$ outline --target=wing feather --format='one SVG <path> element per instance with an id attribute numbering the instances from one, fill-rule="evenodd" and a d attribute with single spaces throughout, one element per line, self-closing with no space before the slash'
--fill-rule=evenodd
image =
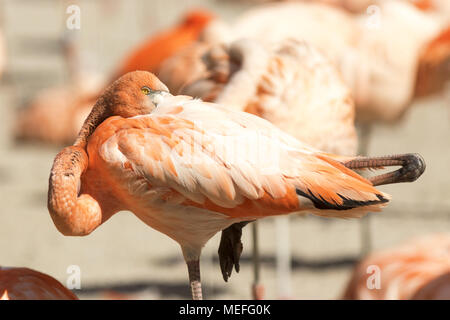
<path id="1" fill-rule="evenodd" d="M 369 182 L 327 155 L 304 145 L 262 119 L 252 115 L 223 109 L 214 105 L 188 99 L 184 101 L 177 97 L 176 103 L 158 106 L 158 113 L 127 119 L 116 119 L 116 130 L 103 145 L 101 155 L 105 162 L 122 171 L 131 164 L 135 175 L 132 179 L 145 179 L 154 189 L 170 187 L 184 197 L 187 203 L 199 206 L 213 206 L 215 211 L 221 211 L 230 215 L 246 215 L 250 216 L 276 214 L 309 209 L 318 214 L 362 208 L 368 210 L 378 210 L 388 201 L 389 197 L 375 189 Z M 172 108 L 184 108 L 176 114 L 170 114 Z M 346 212 L 335 216 L 353 216 Z M 141 188 L 135 188 L 133 192 L 142 192 Z"/>

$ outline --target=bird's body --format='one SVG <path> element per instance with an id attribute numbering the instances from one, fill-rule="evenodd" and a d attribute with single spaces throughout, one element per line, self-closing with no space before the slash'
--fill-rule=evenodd
<path id="1" fill-rule="evenodd" d="M 81 236 L 88 234 L 118 211 L 129 210 L 151 227 L 169 236 L 180 244 L 187 264 L 194 298 L 201 298 L 199 260 L 202 247 L 214 234 L 238 221 L 245 221 L 306 210 L 314 214 L 346 218 L 360 216 L 369 211 L 380 211 L 389 200 L 389 196 L 377 190 L 372 184 L 372 178 L 364 179 L 349 168 L 360 168 L 390 165 L 403 165 L 404 157 L 384 158 L 380 161 L 340 157 L 317 151 L 278 129 L 267 121 L 256 116 L 185 96 L 172 96 L 165 85 L 150 73 L 141 71 L 126 74 L 111 85 L 98 100 L 84 124 L 74 145 L 63 149 L 55 158 L 49 181 L 48 208 L 55 225 L 63 234 Z M 424 164 L 420 157 L 413 156 L 415 173 L 414 180 L 424 171 Z M 410 170 L 382 175 L 382 179 L 403 178 Z"/>
<path id="2" fill-rule="evenodd" d="M 0 296 L 10 300 L 77 300 L 78 298 L 58 281 L 50 276 L 34 270 L 26 268 L 16 268 L 0 267 Z"/>
<path id="3" fill-rule="evenodd" d="M 181 96 L 171 96 L 164 99 L 151 114 L 126 119 L 113 117 L 103 122 L 93 134 L 87 147 L 89 162 L 88 169 L 82 179 L 82 194 L 85 186 L 95 186 L 95 190 L 101 190 L 102 195 L 93 195 L 93 198 L 112 198 L 118 201 L 116 210 L 127 208 L 152 227 L 166 234 L 184 246 L 195 247 L 200 250 L 209 238 L 219 231 L 236 222 L 305 210 L 310 210 L 321 215 L 348 217 L 361 215 L 361 211 L 317 211 L 307 197 L 299 196 L 298 192 L 310 193 L 325 200 L 324 204 L 339 209 L 339 204 L 343 205 L 343 197 L 360 201 L 374 201 L 374 209 L 381 208 L 387 196 L 376 191 L 369 183 L 355 175 L 332 159 L 308 147 L 261 119 L 251 115 L 224 109 L 216 105 Z M 270 151 L 276 158 L 270 160 Z M 357 194 L 349 190 L 358 189 Z"/>
<path id="4" fill-rule="evenodd" d="M 345 299 L 384 300 L 435 299 L 450 299 L 450 236 L 446 234 L 438 234 L 411 240 L 399 246 L 375 252 L 361 261 L 355 269 L 343 297 Z M 375 281 L 378 281 L 379 287 L 368 286 L 368 283 L 375 285 Z M 370 266 L 377 266 L 379 271 L 370 268 Z M 378 275 L 378 279 L 373 278 Z"/>

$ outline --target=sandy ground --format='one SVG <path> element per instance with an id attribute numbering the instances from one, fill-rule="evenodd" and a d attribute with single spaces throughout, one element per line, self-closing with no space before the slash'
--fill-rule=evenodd
<path id="1" fill-rule="evenodd" d="M 57 40 L 64 28 L 66 1 L 46 1 L 2 0 L 0 10 L 8 45 L 8 69 L 0 85 L 0 191 L 2 202 L 0 213 L 0 265 L 29 267 L 48 273 L 65 284 L 68 278 L 67 268 L 72 265 L 80 266 L 82 289 L 74 291 L 83 299 L 118 297 L 110 292 L 120 292 L 134 298 L 169 299 L 189 297 L 186 269 L 178 246 L 174 241 L 144 225 L 129 212 L 119 213 L 88 237 L 80 238 L 63 237 L 55 228 L 46 210 L 46 200 L 48 177 L 53 158 L 59 149 L 46 146 L 17 144 L 12 140 L 11 129 L 15 111 L 38 89 L 63 82 L 67 77 L 62 59 L 57 51 Z M 369 151 L 373 155 L 409 152 L 421 152 L 427 163 L 427 171 L 417 183 L 386 187 L 382 190 L 394 196 L 391 205 L 382 213 L 371 215 L 371 228 L 374 248 L 388 247 L 416 235 L 448 231 L 450 227 L 450 180 L 448 170 L 450 159 L 450 128 L 449 99 L 437 97 L 415 103 L 402 122 L 392 127 L 379 126 L 374 129 Z M 77 36 L 87 67 L 99 72 L 108 72 L 123 55 L 126 49 L 156 30 L 173 23 L 185 8 L 200 4 L 215 9 L 226 17 L 232 17 L 240 8 L 235 4 L 227 4 L 223 1 L 78 1 L 82 9 L 82 27 Z M 328 220 L 308 216 L 290 218 L 290 238 L 293 257 L 292 292 L 290 297 L 298 299 L 337 299 L 342 291 L 360 251 L 360 221 Z M 249 299 L 252 280 L 250 251 L 251 245 L 250 228 L 244 232 L 244 253 L 240 274 L 234 273 L 228 283 L 223 283 L 217 260 L 218 236 L 214 237 L 205 248 L 202 259 L 202 277 L 206 298 Z M 273 219 L 261 221 L 262 279 L 266 289 L 266 298 L 279 298 L 275 265 L 276 234 Z"/>

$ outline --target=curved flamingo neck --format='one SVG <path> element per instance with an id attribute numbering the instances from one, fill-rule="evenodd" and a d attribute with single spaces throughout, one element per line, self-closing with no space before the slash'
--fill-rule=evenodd
<path id="1" fill-rule="evenodd" d="M 51 172 L 49 180 L 48 207 L 51 216 L 57 229 L 65 235 L 84 235 L 88 234 L 92 231 L 100 224 L 102 219 L 101 208 L 97 201 L 88 195 L 77 196 L 80 186 L 80 179 L 81 175 L 87 167 L 88 163 L 88 159 L 87 154 L 84 149 L 76 146 L 71 146 L 63 149 L 56 157 Z"/>
<path id="2" fill-rule="evenodd" d="M 107 118 L 112 115 L 112 114 L 108 105 L 108 100 L 103 96 L 99 98 L 99 99 L 94 106 L 91 112 L 86 119 L 79 133 L 74 145 L 83 149 L 86 149 L 88 139 L 99 125 Z M 104 94 L 107 95 L 107 93 Z"/>
<path id="3" fill-rule="evenodd" d="M 81 186 L 81 177 L 88 167 L 89 160 L 88 155 L 86 150 L 89 137 L 94 132 L 98 125 L 110 115 L 108 106 L 105 97 L 101 97 L 97 102 L 82 127 L 74 145 L 64 148 L 55 158 L 49 179 L 48 208 L 55 225 L 59 231 L 65 235 L 81 236 L 88 234 L 101 224 L 103 215 L 101 205 L 96 199 L 89 194 L 79 194 Z"/>

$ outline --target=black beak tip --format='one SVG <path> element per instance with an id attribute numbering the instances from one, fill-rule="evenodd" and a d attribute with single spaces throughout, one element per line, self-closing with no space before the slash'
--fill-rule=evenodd
<path id="1" fill-rule="evenodd" d="M 418 179 L 424 172 L 426 168 L 425 160 L 424 159 L 421 155 L 417 153 L 413 153 L 408 155 L 407 163 L 405 167 L 406 171 L 410 173 L 408 174 L 409 178 L 409 181 L 414 181 Z"/>

